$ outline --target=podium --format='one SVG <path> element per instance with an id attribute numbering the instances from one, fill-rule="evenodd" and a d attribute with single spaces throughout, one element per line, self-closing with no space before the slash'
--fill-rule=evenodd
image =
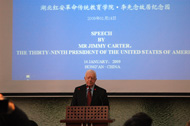
<path id="1" fill-rule="evenodd" d="M 62 120 L 60 120 L 60 123 L 66 123 L 66 126 L 108 126 L 108 124 L 113 122 L 115 120 L 113 119 L 109 119 L 109 113 L 108 106 L 67 106 L 66 109 L 66 119 Z"/>

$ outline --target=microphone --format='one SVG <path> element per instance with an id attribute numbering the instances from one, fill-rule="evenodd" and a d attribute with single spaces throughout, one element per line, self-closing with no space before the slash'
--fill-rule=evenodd
<path id="1" fill-rule="evenodd" d="M 88 89 L 90 89 L 90 86 L 86 85 L 86 94 L 85 92 L 86 95 L 85 106 L 89 106 L 87 105 L 88 95 Z"/>

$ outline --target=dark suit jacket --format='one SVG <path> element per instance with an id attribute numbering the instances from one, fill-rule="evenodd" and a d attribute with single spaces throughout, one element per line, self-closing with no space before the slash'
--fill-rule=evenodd
<path id="1" fill-rule="evenodd" d="M 109 106 L 109 103 L 107 95 L 106 90 L 96 85 L 95 84 L 92 98 L 91 106 Z M 76 87 L 74 92 L 72 101 L 71 106 L 87 106 L 87 97 L 86 84 L 83 85 L 78 87 Z"/>

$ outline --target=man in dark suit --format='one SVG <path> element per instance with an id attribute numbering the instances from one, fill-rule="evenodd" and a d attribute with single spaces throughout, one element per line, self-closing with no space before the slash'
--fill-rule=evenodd
<path id="1" fill-rule="evenodd" d="M 71 106 L 109 106 L 109 103 L 107 95 L 106 90 L 100 87 L 95 84 L 96 80 L 97 80 L 96 73 L 94 70 L 87 70 L 87 71 L 84 78 L 86 83 L 87 84 L 81 85 L 83 86 L 76 87 L 74 92 L 72 101 Z"/>

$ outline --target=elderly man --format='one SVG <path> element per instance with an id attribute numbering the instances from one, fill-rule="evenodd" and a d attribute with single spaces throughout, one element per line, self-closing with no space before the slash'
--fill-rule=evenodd
<path id="1" fill-rule="evenodd" d="M 94 70 L 87 70 L 87 71 L 84 78 L 86 83 L 87 84 L 81 85 L 83 86 L 76 87 L 74 92 L 72 101 L 71 106 L 109 106 L 109 102 L 107 96 L 106 90 L 100 87 L 95 84 L 96 80 L 97 80 L 96 73 Z"/>

